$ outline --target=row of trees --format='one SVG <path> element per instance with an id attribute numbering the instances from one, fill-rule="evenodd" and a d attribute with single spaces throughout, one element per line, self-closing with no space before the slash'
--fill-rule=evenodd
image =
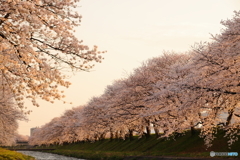
<path id="1" fill-rule="evenodd" d="M 240 87 L 240 12 L 235 12 L 233 19 L 220 22 L 225 26 L 220 34 L 212 36 L 213 41 L 209 43 L 200 43 L 195 45 L 188 53 L 180 54 L 165 52 L 162 56 L 151 59 L 145 62 L 125 79 L 116 80 L 112 85 L 107 86 L 104 92 L 101 96 L 92 98 L 86 105 L 68 110 L 60 117 L 55 118 L 50 122 L 35 131 L 30 140 L 31 145 L 55 144 L 53 143 L 61 144 L 65 142 L 88 141 L 94 141 L 102 139 L 108 136 L 111 138 L 130 138 L 135 134 L 142 136 L 149 136 L 152 128 L 157 136 L 169 137 L 170 135 L 183 132 L 190 128 L 194 135 L 194 128 L 201 123 L 201 132 L 200 136 L 204 138 L 206 145 L 209 147 L 218 128 L 224 129 L 227 137 L 229 138 L 229 145 L 238 140 L 236 135 L 239 135 L 240 123 L 240 109 L 239 105 Z"/>
<path id="2" fill-rule="evenodd" d="M 74 34 L 74 29 L 80 25 L 81 17 L 76 11 L 78 0 L 1 0 L 0 5 L 0 145 L 7 145 L 13 141 L 13 136 L 17 129 L 17 120 L 24 120 L 25 114 L 29 113 L 24 104 L 26 99 L 30 100 L 34 106 L 39 106 L 36 100 L 40 98 L 47 101 L 54 102 L 55 99 L 61 100 L 64 96 L 58 88 L 60 86 L 67 87 L 71 84 L 65 78 L 66 76 L 63 71 L 86 71 L 92 68 L 95 62 L 101 62 L 103 59 L 101 55 L 104 52 L 99 52 L 96 45 L 92 49 L 83 44 L 82 40 L 78 40 Z"/>

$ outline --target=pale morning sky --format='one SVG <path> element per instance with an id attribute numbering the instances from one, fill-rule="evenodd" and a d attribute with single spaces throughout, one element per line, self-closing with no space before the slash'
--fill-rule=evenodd
<path id="1" fill-rule="evenodd" d="M 71 87 L 65 90 L 66 97 L 65 100 L 73 104 L 64 104 L 60 101 L 57 101 L 53 104 L 41 101 L 39 108 L 33 106 L 27 102 L 27 107 L 33 111 L 28 117 L 29 122 L 19 122 L 19 133 L 25 135 L 30 135 L 30 128 L 43 125 L 55 117 L 61 116 L 66 109 L 86 104 L 91 97 L 101 95 L 105 87 L 110 84 L 115 80 L 123 77 L 134 69 L 140 66 L 142 62 L 150 58 L 161 55 L 164 50 L 169 51 L 188 51 L 195 42 L 206 41 L 211 41 L 210 37 L 210 33 L 214 34 L 219 33 L 222 26 L 219 22 L 228 18 L 232 18 L 234 10 L 240 10 L 240 0 L 80 0 L 78 12 L 83 16 L 81 26 L 77 28 L 76 36 L 84 41 L 84 44 L 91 46 L 95 45 L 99 46 L 99 50 L 107 50 L 108 52 L 104 55 L 105 59 L 101 64 L 97 64 L 92 72 L 80 72 L 75 74 L 68 80 L 72 83 Z"/>

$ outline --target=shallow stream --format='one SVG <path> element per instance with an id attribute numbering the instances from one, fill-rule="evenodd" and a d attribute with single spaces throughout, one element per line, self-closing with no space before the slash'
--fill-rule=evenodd
<path id="1" fill-rule="evenodd" d="M 85 159 L 81 159 L 70 157 L 68 157 L 60 155 L 49 153 L 40 152 L 34 151 L 16 151 L 22 153 L 23 153 L 23 154 L 31 156 L 36 158 L 36 160 L 83 160 Z"/>

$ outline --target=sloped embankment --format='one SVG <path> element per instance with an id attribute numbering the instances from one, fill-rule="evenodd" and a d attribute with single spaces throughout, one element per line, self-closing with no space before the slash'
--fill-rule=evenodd
<path id="1" fill-rule="evenodd" d="M 132 156 L 169 156 L 192 157 L 206 157 L 210 158 L 210 151 L 221 152 L 236 152 L 240 153 L 240 141 L 235 142 L 230 149 L 227 144 L 228 139 L 224 137 L 224 131 L 219 131 L 216 138 L 213 143 L 212 147 L 207 149 L 202 138 L 199 138 L 198 134 L 192 135 L 189 131 L 184 135 L 179 136 L 174 139 L 157 139 L 154 134 L 147 138 L 145 137 L 139 139 L 135 136 L 133 140 L 121 140 L 117 139 L 111 140 L 108 139 L 92 143 L 88 142 L 82 142 L 71 144 L 65 144 L 62 146 L 51 146 L 57 149 L 51 152 L 80 158 L 93 159 L 121 159 Z"/>
<path id="2" fill-rule="evenodd" d="M 17 151 L 12 151 L 1 148 L 0 149 L 0 160 L 34 160 L 36 159 L 30 156 L 25 155 L 21 153 L 15 152 Z"/>

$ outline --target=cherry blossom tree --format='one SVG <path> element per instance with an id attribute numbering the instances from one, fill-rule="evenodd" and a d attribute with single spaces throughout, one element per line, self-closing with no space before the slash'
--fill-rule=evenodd
<path id="1" fill-rule="evenodd" d="M 128 137 L 132 138 L 133 127 L 131 122 L 133 118 L 135 118 L 136 113 L 135 115 L 132 111 L 133 107 L 134 106 L 132 102 L 131 97 L 127 97 L 129 92 L 129 90 L 126 85 L 125 80 L 117 80 L 111 85 L 107 86 L 104 93 L 105 99 L 107 99 L 106 104 L 107 109 L 106 109 L 108 114 L 107 115 L 109 123 L 109 127 L 110 137 L 113 138 L 115 134 L 118 138 L 120 138 L 124 139 Z"/>
<path id="2" fill-rule="evenodd" d="M 162 123 L 167 122 L 164 125 L 169 134 L 168 135 L 176 131 L 179 132 L 183 132 L 186 128 L 191 127 L 191 128 L 200 122 L 202 123 L 201 134 L 205 141 L 205 144 L 209 147 L 214 138 L 218 128 L 222 128 L 227 130 L 226 134 L 229 138 L 229 145 L 230 145 L 237 140 L 237 134 L 239 134 L 239 32 L 239 12 L 235 12 L 234 19 L 221 22 L 226 27 L 220 35 L 213 36 L 213 42 L 200 44 L 196 45 L 191 52 L 192 57 L 189 62 L 181 66 L 172 66 L 171 71 L 166 81 L 159 81 L 156 86 L 159 90 L 155 94 L 153 100 L 156 101 L 156 105 L 163 106 L 156 112 L 150 112 L 154 115 L 158 114 L 167 116 L 164 119 L 160 117 Z"/>
<path id="3" fill-rule="evenodd" d="M 11 106 L 8 106 L 8 107 L 0 105 L 0 145 L 12 145 L 15 143 L 15 139 L 17 132 L 18 127 L 18 123 L 17 120 L 23 120 L 24 118 L 24 117 L 20 111 L 15 108 Z"/>
<path id="4" fill-rule="evenodd" d="M 92 97 L 86 106 L 84 107 L 82 115 L 84 115 L 82 123 L 84 124 L 84 130 L 88 133 L 86 138 L 85 136 L 85 139 L 88 141 L 94 141 L 104 139 L 108 131 L 108 126 L 109 124 L 107 118 L 107 114 L 108 114 L 105 110 L 105 103 L 101 100 L 103 100 L 103 97 L 101 96 L 99 97 Z"/>
<path id="5" fill-rule="evenodd" d="M 179 87 L 177 81 L 181 78 L 180 73 L 179 67 L 185 65 L 191 57 L 189 54 L 179 54 L 174 53 L 166 55 L 154 60 L 156 62 L 148 65 L 152 68 L 153 72 L 152 74 L 154 77 L 154 72 L 158 75 L 158 78 L 155 78 L 154 83 L 151 84 L 151 90 L 149 95 L 145 96 L 144 100 L 147 107 L 146 110 L 142 116 L 148 118 L 153 125 L 157 135 L 159 131 L 163 131 L 165 133 L 164 136 L 168 136 L 173 133 L 177 131 L 181 127 L 177 124 L 177 120 L 181 120 L 177 114 L 177 108 L 179 107 L 179 103 L 182 103 L 179 99 L 179 95 L 184 95 Z"/>
<path id="6" fill-rule="evenodd" d="M 15 141 L 16 133 L 17 135 L 18 124 L 18 120 L 26 120 L 25 115 L 21 111 L 20 109 L 15 107 L 12 94 L 11 93 L 7 87 L 6 88 L 3 81 L 1 81 L 0 90 L 0 145 L 13 145 Z"/>
<path id="7" fill-rule="evenodd" d="M 60 123 L 62 122 L 60 117 L 55 117 L 49 122 L 39 128 L 35 129 L 32 135 L 29 139 L 29 144 L 32 145 L 46 145 L 57 144 L 61 144 L 63 143 L 61 139 L 60 140 L 60 136 L 64 126 Z"/>
<path id="8" fill-rule="evenodd" d="M 213 42 L 206 44 L 200 44 L 194 48 L 195 54 L 194 59 L 194 63 L 197 71 L 195 74 L 198 78 L 195 85 L 187 85 L 194 90 L 200 90 L 204 91 L 207 96 L 205 96 L 205 102 L 211 107 L 208 111 L 209 115 L 206 119 L 210 122 L 203 124 L 204 131 L 203 136 L 208 137 L 210 131 L 215 133 L 214 126 L 210 125 L 212 120 L 216 119 L 218 125 L 219 121 L 227 131 L 225 136 L 229 136 L 229 145 L 230 145 L 237 140 L 236 134 L 239 134 L 239 124 L 240 120 L 239 109 L 239 91 L 240 87 L 239 82 L 239 61 L 240 55 L 239 57 L 240 25 L 239 21 L 240 19 L 240 13 L 238 10 L 232 19 L 221 22 L 225 27 L 220 34 L 213 36 Z M 224 119 L 223 115 L 228 115 Z M 211 139 L 208 141 L 211 142 Z"/>
<path id="9" fill-rule="evenodd" d="M 61 119 L 61 124 L 63 127 L 63 129 L 60 135 L 58 135 L 59 139 L 61 139 L 61 143 L 59 144 L 66 143 L 71 143 L 76 142 L 82 140 L 83 140 L 84 136 L 81 131 L 83 114 L 82 115 L 83 109 L 85 107 L 80 106 L 79 107 L 73 108 L 69 110 L 66 110 L 64 114 L 60 117 Z"/>
<path id="10" fill-rule="evenodd" d="M 87 71 L 93 67 L 95 62 L 101 62 L 102 58 L 101 53 L 104 53 L 98 51 L 96 46 L 91 49 L 82 43 L 82 40 L 78 40 L 74 34 L 74 28 L 80 25 L 81 15 L 74 11 L 79 0 L 26 0 L 22 1 L 18 0 L 6 0 L 1 1 L 0 12 L 0 66 L 1 76 L 6 82 L 11 91 L 14 95 L 15 100 L 20 108 L 24 108 L 24 99 L 27 98 L 31 99 L 33 104 L 37 106 L 36 98 L 39 97 L 44 100 L 53 102 L 56 99 L 60 99 L 63 97 L 62 93 L 58 90 L 58 86 L 68 87 L 71 83 L 66 80 L 62 70 L 80 71 L 79 70 Z"/>

